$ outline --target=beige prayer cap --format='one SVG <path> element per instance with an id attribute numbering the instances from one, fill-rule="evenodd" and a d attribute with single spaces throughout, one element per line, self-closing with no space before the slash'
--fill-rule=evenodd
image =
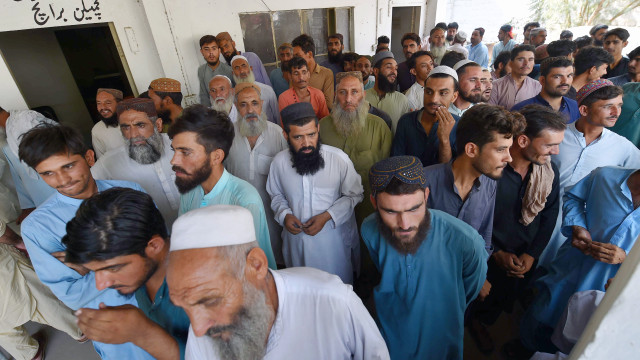
<path id="1" fill-rule="evenodd" d="M 128 110 L 133 110 L 146 113 L 148 117 L 153 117 L 157 116 L 156 108 L 152 99 L 146 98 L 132 98 L 119 102 L 116 109 L 118 116 Z"/>
<path id="2" fill-rule="evenodd" d="M 220 32 L 220 33 L 216 35 L 216 39 L 219 41 L 223 40 L 232 41 L 232 39 L 229 33 L 227 32 Z"/>
<path id="3" fill-rule="evenodd" d="M 149 86 L 149 89 L 159 92 L 181 92 L 181 83 L 177 80 L 169 78 L 159 78 L 154 80 L 153 80 Z"/>
<path id="4" fill-rule="evenodd" d="M 97 91 L 96 95 L 102 92 L 106 92 L 114 96 L 117 102 L 123 100 L 123 92 L 119 90 L 110 88 L 99 88 Z"/>
<path id="5" fill-rule="evenodd" d="M 233 205 L 212 205 L 190 211 L 181 216 L 174 222 L 171 234 L 170 251 L 207 248 L 244 244 L 256 241 L 255 229 L 251 212 L 245 208 Z"/>
<path id="6" fill-rule="evenodd" d="M 351 76 L 356 78 L 361 82 L 359 83 L 363 83 L 362 74 L 360 71 L 351 71 L 349 72 L 340 72 L 336 74 L 335 83 L 338 84 L 346 77 Z"/>
<path id="7" fill-rule="evenodd" d="M 236 96 L 241 92 L 244 90 L 251 88 L 255 89 L 259 96 L 261 95 L 261 90 L 258 85 L 257 85 L 254 83 L 250 83 L 244 82 L 246 83 L 241 83 L 237 84 L 235 88 L 235 92 Z"/>

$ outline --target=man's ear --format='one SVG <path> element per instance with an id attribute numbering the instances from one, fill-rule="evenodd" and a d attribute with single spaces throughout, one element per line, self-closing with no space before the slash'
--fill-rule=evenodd
<path id="1" fill-rule="evenodd" d="M 453 96 L 451 102 L 451 103 L 455 102 L 459 95 L 459 92 L 458 91 L 454 91 Z"/>
<path id="2" fill-rule="evenodd" d="M 159 116 L 155 121 L 154 127 L 155 126 L 157 128 L 158 132 L 162 132 L 163 128 L 163 123 L 161 118 Z"/>
<path id="3" fill-rule="evenodd" d="M 212 152 L 210 157 L 211 159 L 211 165 L 213 166 L 218 164 L 222 164 L 225 158 L 224 151 L 221 149 L 217 149 Z"/>
<path id="4" fill-rule="evenodd" d="M 468 142 L 464 147 L 465 153 L 468 157 L 473 158 L 479 156 L 480 149 L 479 148 L 476 144 L 472 142 Z"/>
<path id="5" fill-rule="evenodd" d="M 89 149 L 90 150 L 87 150 L 84 156 L 84 157 L 87 162 L 87 163 L 89 166 L 90 167 L 94 166 L 96 160 L 95 159 L 95 153 L 93 150 Z"/>
<path id="6" fill-rule="evenodd" d="M 282 131 L 284 137 L 287 142 L 289 141 L 289 137 L 287 132 L 284 129 L 284 127 Z"/>
<path id="7" fill-rule="evenodd" d="M 268 273 L 268 261 L 266 256 L 263 250 L 262 251 L 259 247 L 255 247 L 248 252 L 246 259 L 245 274 L 245 278 L 252 282 L 255 285 L 264 280 Z"/>
<path id="8" fill-rule="evenodd" d="M 522 134 L 517 137 L 517 143 L 519 147 L 524 149 L 525 148 L 530 144 L 530 140 L 527 135 Z"/>
<path id="9" fill-rule="evenodd" d="M 154 258 L 164 250 L 167 245 L 165 241 L 159 234 L 155 234 L 148 242 L 145 251 L 145 255 L 150 258 Z"/>
<path id="10" fill-rule="evenodd" d="M 429 187 L 426 187 L 425 190 L 425 203 L 429 202 L 428 201 L 428 197 L 430 193 L 430 191 Z"/>
<path id="11" fill-rule="evenodd" d="M 586 105 L 580 105 L 579 107 L 579 111 L 582 117 L 583 116 L 588 116 L 588 106 Z"/>
<path id="12" fill-rule="evenodd" d="M 409 70 L 412 75 L 416 76 L 416 73 L 415 68 L 412 68 Z"/>
<path id="13" fill-rule="evenodd" d="M 375 67 L 373 69 L 373 73 L 376 78 L 377 78 L 380 69 Z"/>

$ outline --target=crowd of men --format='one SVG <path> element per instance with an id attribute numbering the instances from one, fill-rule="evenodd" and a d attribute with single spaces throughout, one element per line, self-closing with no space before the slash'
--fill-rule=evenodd
<path id="1" fill-rule="evenodd" d="M 119 89 L 98 88 L 96 98 L 99 118 L 91 132 L 91 147 L 77 130 L 32 111 L 0 111 L 0 125 L 7 135 L 0 166 L 5 185 L 9 171 L 18 198 L 3 188 L 0 227 L 0 313 L 0 346 L 17 359 L 43 359 L 46 341 L 42 332 L 29 337 L 23 323 L 33 321 L 53 326 L 81 342 L 91 340 L 102 359 L 462 359 L 465 326 L 481 353 L 496 352 L 490 330 L 502 313 L 521 307 L 520 335 L 501 349 L 510 360 L 568 354 L 577 338 L 563 335 L 569 313 L 589 319 L 584 307 L 599 299 L 640 234 L 640 46 L 624 56 L 629 31 L 600 25 L 574 42 L 569 31 L 547 44 L 547 30 L 535 21 L 524 26 L 524 43 L 515 43 L 512 25 L 501 26 L 492 54 L 483 42 L 484 28 L 458 32 L 458 23 L 438 24 L 424 41 L 414 32 L 401 37 L 403 55 L 390 52 L 388 36 L 380 37 L 374 57 L 345 52 L 342 34 L 327 36 L 327 61 L 317 62 L 315 40 L 305 33 L 278 47 L 279 66 L 268 74 L 256 53 L 239 51 L 229 32 L 203 36 L 198 43 L 205 62 L 198 69 L 200 103 L 183 109 L 181 83 L 169 78 L 155 79 L 138 98 L 125 98 Z M 15 219 L 20 235 L 5 224 Z"/>

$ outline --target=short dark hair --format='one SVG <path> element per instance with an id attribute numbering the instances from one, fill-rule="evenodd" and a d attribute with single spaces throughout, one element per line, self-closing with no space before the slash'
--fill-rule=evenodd
<path id="1" fill-rule="evenodd" d="M 535 47 L 531 45 L 525 44 L 515 46 L 511 51 L 510 54 L 510 60 L 514 61 L 521 52 L 529 51 L 535 54 Z"/>
<path id="2" fill-rule="evenodd" d="M 574 41 L 568 40 L 557 40 L 549 43 L 546 48 L 548 53 L 550 57 L 567 56 L 571 54 L 576 51 L 577 47 Z"/>
<path id="3" fill-rule="evenodd" d="M 348 52 L 344 54 L 343 53 L 342 61 L 345 62 L 353 62 L 357 61 L 360 56 L 360 55 L 354 52 Z"/>
<path id="4" fill-rule="evenodd" d="M 383 43 L 385 44 L 389 44 L 390 42 L 390 40 L 388 36 L 384 35 L 377 37 L 377 41 L 378 45 Z"/>
<path id="5" fill-rule="evenodd" d="M 312 56 L 314 56 L 316 51 L 315 47 L 315 43 L 312 37 L 306 34 L 301 34 L 292 41 L 292 47 L 300 47 L 304 53 L 312 52 Z"/>
<path id="6" fill-rule="evenodd" d="M 392 178 L 385 188 L 380 190 L 376 190 L 375 195 L 383 192 L 393 196 L 401 195 L 405 195 L 412 194 L 418 191 L 423 191 L 423 193 L 425 189 L 420 183 L 412 184 L 405 183 L 400 180 L 396 177 Z"/>
<path id="7" fill-rule="evenodd" d="M 148 194 L 133 189 L 115 187 L 98 193 L 82 202 L 77 211 L 74 218 L 66 224 L 66 234 L 62 239 L 62 243 L 66 245 L 66 260 L 72 263 L 83 264 L 93 261 L 105 261 L 116 257 L 136 254 L 146 258 L 145 250 L 150 239 L 157 235 L 163 238 L 168 245 L 170 240 L 164 219 L 151 198 Z"/>
<path id="8" fill-rule="evenodd" d="M 218 45 L 218 41 L 216 37 L 212 35 L 205 35 L 201 37 L 199 41 L 200 47 L 201 48 L 206 44 L 208 44 L 214 42 Z"/>
<path id="9" fill-rule="evenodd" d="M 437 28 L 443 29 L 446 33 L 447 29 L 447 24 L 444 22 L 440 22 L 436 24 L 434 29 Z M 433 32 L 433 29 L 432 30 Z"/>
<path id="10" fill-rule="evenodd" d="M 156 94 L 162 99 L 166 98 L 164 97 L 169 97 L 172 101 L 175 104 L 181 106 L 183 95 L 181 92 L 165 92 L 155 91 Z"/>
<path id="11" fill-rule="evenodd" d="M 627 41 L 630 36 L 629 32 L 626 29 L 622 28 L 613 28 L 615 29 L 608 30 L 604 35 L 603 39 L 606 40 L 607 37 L 612 36 L 612 35 L 617 37 L 623 41 Z"/>
<path id="12" fill-rule="evenodd" d="M 283 117 L 282 120 L 284 132 L 285 131 L 288 135 L 290 131 L 290 126 L 297 126 L 301 127 L 304 126 L 312 121 L 315 121 L 316 126 L 318 125 L 319 121 L 320 120 L 316 117 L 301 118 L 293 120 L 288 120 Z"/>
<path id="13" fill-rule="evenodd" d="M 337 39 L 339 40 L 341 45 L 344 45 L 344 39 L 343 35 L 339 33 L 335 33 L 328 36 L 328 39 L 333 39 L 331 38 Z"/>
<path id="14" fill-rule="evenodd" d="M 525 31 L 526 31 L 530 28 L 536 28 L 540 27 L 540 23 L 536 21 L 532 22 L 530 22 L 525 25 L 523 29 Z"/>
<path id="15" fill-rule="evenodd" d="M 291 73 L 293 69 L 299 69 L 303 67 L 306 67 L 308 71 L 308 65 L 305 59 L 299 56 L 294 56 L 294 57 L 290 59 L 287 63 L 287 71 Z"/>
<path id="16" fill-rule="evenodd" d="M 593 44 L 593 38 L 587 35 L 585 35 L 575 39 L 574 42 L 575 43 L 578 50 L 587 46 L 589 46 Z"/>
<path id="17" fill-rule="evenodd" d="M 63 125 L 59 125 L 41 124 L 31 129 L 23 135 L 19 145 L 19 149 L 18 153 L 20 160 L 25 162 L 29 166 L 33 168 L 50 157 L 61 154 L 85 156 L 88 148 L 85 144 L 82 136 L 79 131 L 71 127 Z"/>
<path id="18" fill-rule="evenodd" d="M 458 23 L 456 22 L 452 22 L 447 25 L 447 29 L 452 28 L 456 29 L 456 31 L 459 27 Z"/>
<path id="19" fill-rule="evenodd" d="M 573 62 L 566 57 L 550 57 L 543 60 L 540 67 L 540 76 L 546 77 L 550 73 L 551 69 L 558 68 L 564 68 L 573 66 Z"/>
<path id="20" fill-rule="evenodd" d="M 558 112 L 549 107 L 536 104 L 532 104 L 521 108 L 518 112 L 523 115 L 526 122 L 526 125 L 522 134 L 526 135 L 530 139 L 534 139 L 540 136 L 541 132 L 545 130 L 558 131 L 564 131 L 566 128 L 565 120 L 561 113 Z"/>
<path id="21" fill-rule="evenodd" d="M 593 67 L 598 67 L 604 64 L 609 64 L 613 63 L 614 59 L 612 55 L 601 47 L 592 46 L 588 46 L 580 49 L 574 58 L 575 76 L 582 74 L 589 70 Z"/>
<path id="22" fill-rule="evenodd" d="M 573 33 L 569 30 L 563 30 L 560 35 L 560 39 L 563 40 L 568 40 L 568 39 L 573 37 Z"/>
<path id="23" fill-rule="evenodd" d="M 481 37 L 483 37 L 485 32 L 485 29 L 482 27 L 477 27 L 479 28 L 475 28 L 474 31 L 478 31 Z"/>
<path id="24" fill-rule="evenodd" d="M 433 55 L 428 51 L 421 50 L 416 52 L 407 60 L 407 66 L 410 70 L 411 69 L 415 68 L 416 64 L 417 58 L 423 56 L 429 56 L 433 61 Z"/>
<path id="25" fill-rule="evenodd" d="M 635 57 L 640 56 L 640 46 L 639 46 L 634 49 L 627 55 L 630 60 L 633 60 Z M 1 111 L 2 111 L 1 107 L 0 110 Z"/>
<path id="26" fill-rule="evenodd" d="M 448 29 L 440 27 L 437 26 L 435 27 L 434 28 L 430 30 L 430 36 L 434 36 L 433 35 L 436 31 L 441 30 L 446 33 Z"/>
<path id="27" fill-rule="evenodd" d="M 450 78 L 453 80 L 454 84 L 454 91 L 458 91 L 459 89 L 459 82 L 452 76 L 448 74 L 442 73 L 437 73 L 428 77 L 426 81 L 425 82 L 425 86 L 426 88 L 426 83 L 429 79 L 434 78 L 434 79 L 441 78 Z"/>
<path id="28" fill-rule="evenodd" d="M 592 27 L 589 32 L 589 35 L 595 35 L 596 32 L 602 29 L 608 29 L 608 25 L 604 24 L 597 24 Z"/>
<path id="29" fill-rule="evenodd" d="M 177 135 L 184 132 L 193 132 L 197 134 L 197 142 L 204 147 L 208 154 L 218 149 L 223 150 L 225 159 L 227 157 L 234 137 L 234 126 L 227 114 L 211 109 L 199 104 L 186 107 L 182 113 L 169 128 L 168 135 L 172 140 Z"/>
<path id="30" fill-rule="evenodd" d="M 495 70 L 497 70 L 498 69 L 497 64 L 502 64 L 504 68 L 509 62 L 511 58 L 511 52 L 509 51 L 503 51 L 498 54 L 494 60 L 492 65 Z"/>
<path id="31" fill-rule="evenodd" d="M 500 106 L 487 104 L 479 104 L 470 108 L 465 112 L 457 123 L 456 136 L 456 148 L 458 154 L 464 154 L 466 144 L 470 142 L 475 144 L 481 149 L 486 144 L 495 140 L 494 132 L 503 135 L 507 138 L 511 138 L 515 135 L 523 132 L 525 121 L 521 114 L 515 112 L 511 112 Z"/>
<path id="32" fill-rule="evenodd" d="M 581 103 L 579 104 L 580 106 L 584 105 L 588 107 L 594 103 L 599 100 L 609 100 L 617 97 L 623 95 L 623 91 L 621 87 L 613 85 L 611 86 L 606 86 L 596 90 L 583 99 Z"/>
<path id="33" fill-rule="evenodd" d="M 462 60 L 466 59 L 465 55 L 459 52 L 453 51 L 449 51 L 445 53 L 445 54 L 442 58 L 439 65 L 442 65 L 447 66 L 453 68 L 454 65 L 458 62 Z"/>
<path id="34" fill-rule="evenodd" d="M 417 45 L 420 45 L 421 41 L 420 37 L 418 34 L 410 32 L 411 33 L 406 33 L 402 36 L 401 41 L 401 45 L 403 45 L 405 40 L 410 40 L 414 41 Z"/>

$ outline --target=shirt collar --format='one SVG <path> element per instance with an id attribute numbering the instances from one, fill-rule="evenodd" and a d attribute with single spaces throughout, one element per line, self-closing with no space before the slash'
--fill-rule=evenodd
<path id="1" fill-rule="evenodd" d="M 226 186 L 229 181 L 230 177 L 230 174 L 224 169 L 222 175 L 211 191 L 203 196 L 203 200 L 207 200 L 207 201 L 212 199 L 221 193 Z M 200 189 L 204 192 L 201 185 L 200 184 Z"/>

